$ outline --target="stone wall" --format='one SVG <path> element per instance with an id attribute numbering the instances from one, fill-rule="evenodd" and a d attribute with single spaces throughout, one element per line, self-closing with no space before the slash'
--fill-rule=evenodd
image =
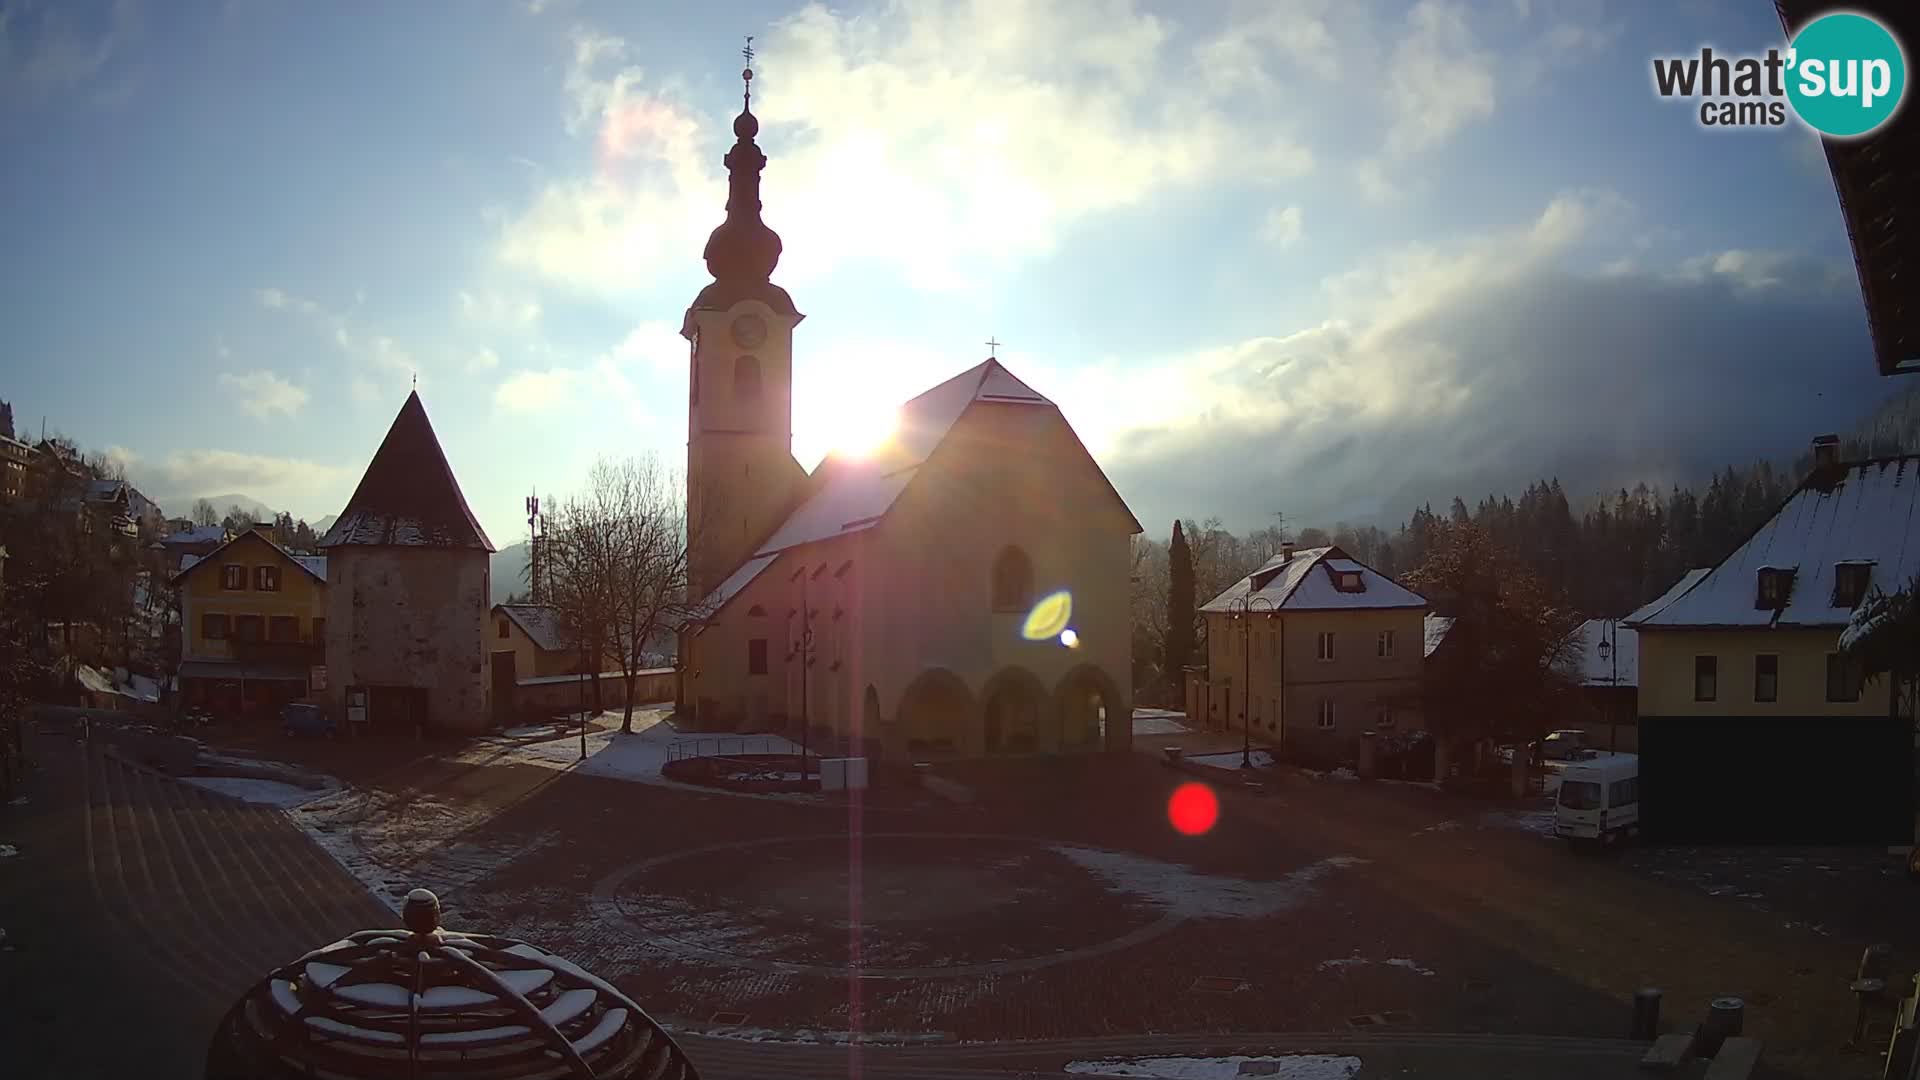
<path id="1" fill-rule="evenodd" d="M 425 691 L 428 727 L 446 731 L 480 731 L 490 727 L 488 650 L 489 640 L 488 556 L 484 551 L 345 545 L 328 550 L 327 702 L 344 720 L 349 687 L 411 687 Z"/>

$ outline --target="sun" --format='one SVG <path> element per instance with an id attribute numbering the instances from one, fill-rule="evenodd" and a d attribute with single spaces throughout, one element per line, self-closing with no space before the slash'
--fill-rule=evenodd
<path id="1" fill-rule="evenodd" d="M 862 459 L 869 457 L 884 446 L 895 432 L 897 421 L 897 407 L 861 400 L 841 400 L 820 411 L 813 420 L 824 435 L 832 454 L 843 458 Z"/>

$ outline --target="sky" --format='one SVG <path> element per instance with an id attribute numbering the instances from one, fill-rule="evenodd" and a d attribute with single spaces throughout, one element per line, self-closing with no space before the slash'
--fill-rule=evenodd
<path id="1" fill-rule="evenodd" d="M 1714 132 L 1652 90 L 1651 57 L 1780 45 L 1782 28 L 1766 0 L 1303 0 L 1156 5 L 1125 0 L 913 0 L 829 6 L 748 0 L 708 5 L 560 0 L 380 4 L 246 0 L 0 0 L 0 196 L 9 210 L 0 281 L 0 389 L 25 435 L 55 429 L 117 459 L 172 514 L 200 495 L 239 492 L 312 520 L 339 511 L 414 381 L 471 505 L 498 545 L 521 538 L 525 495 L 574 492 L 596 458 L 645 456 L 684 466 L 688 355 L 679 320 L 708 277 L 699 256 L 721 217 L 744 36 L 753 34 L 766 220 L 786 242 L 776 277 L 807 317 L 796 332 L 795 456 L 810 468 L 844 432 L 996 351 L 1008 369 L 1057 402 L 1151 535 L 1216 514 L 1234 527 L 1400 521 L 1414 506 L 1560 476 L 1575 498 L 1626 483 L 1673 484 L 1847 428 L 1897 387 L 1876 377 L 1844 226 L 1816 137 L 1802 126 Z"/>

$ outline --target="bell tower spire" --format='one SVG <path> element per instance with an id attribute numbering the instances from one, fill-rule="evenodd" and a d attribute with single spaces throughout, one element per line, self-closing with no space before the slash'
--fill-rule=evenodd
<path id="1" fill-rule="evenodd" d="M 742 109 L 731 125 L 735 140 L 723 158 L 729 177 L 724 219 L 711 233 L 702 255 L 712 279 L 686 312 L 681 333 L 691 342 L 687 487 L 690 591 L 699 599 L 731 574 L 785 519 L 806 487 L 806 473 L 792 457 L 792 335 L 802 317 L 785 290 L 770 281 L 782 253 L 781 237 L 762 219 L 761 176 L 769 161 L 755 141 L 761 124 L 752 111 L 754 40 L 748 36 L 744 49 Z"/>

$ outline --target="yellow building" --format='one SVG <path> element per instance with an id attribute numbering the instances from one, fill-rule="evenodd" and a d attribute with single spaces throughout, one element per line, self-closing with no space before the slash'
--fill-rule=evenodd
<path id="1" fill-rule="evenodd" d="M 991 357 L 902 406 L 892 438 L 868 455 L 832 454 L 809 475 L 791 456 L 792 334 L 802 317 L 785 291 L 770 282 L 782 242 L 760 218 L 759 178 L 766 159 L 754 142 L 758 121 L 747 111 L 735 120 L 726 221 L 710 237 L 704 256 L 714 279 L 687 310 L 682 332 L 691 342 L 688 472 L 691 592 L 706 598 L 699 616 L 685 627 L 679 651 L 681 705 L 706 729 L 814 731 L 842 735 L 890 758 L 1125 748 L 1131 738 L 1129 587 L 1131 538 L 1140 527 L 1056 406 Z M 1065 597 L 1049 634 L 1028 636 L 1027 617 L 1048 597 Z"/>
<path id="2" fill-rule="evenodd" d="M 272 714 L 282 702 L 308 695 L 315 676 L 324 672 L 327 607 L 327 558 L 294 554 L 271 542 L 264 527 L 244 531 L 202 557 L 186 556 L 187 562 L 171 579 L 181 598 L 182 659 L 179 674 L 184 701 L 230 715 Z"/>
<path id="3" fill-rule="evenodd" d="M 1890 785 L 1909 790 L 1913 764 L 1912 702 L 1903 702 L 1896 717 L 1889 679 L 1867 682 L 1840 652 L 1839 641 L 1857 606 L 1874 589 L 1897 590 L 1920 570 L 1920 456 L 1839 464 L 1831 437 L 1816 442 L 1816 468 L 1771 519 L 1724 561 L 1631 616 L 1624 624 L 1638 631 L 1639 735 L 1643 767 L 1643 818 L 1651 829 L 1724 831 L 1728 824 L 1698 820 L 1721 813 L 1744 820 L 1759 840 L 1823 842 L 1857 838 L 1828 811 L 1846 805 L 1864 808 Z"/>
<path id="4" fill-rule="evenodd" d="M 1204 725 L 1222 730 L 1250 730 L 1253 740 L 1277 745 L 1290 755 L 1331 763 L 1355 760 L 1361 733 L 1370 730 L 1386 735 L 1423 726 L 1417 700 L 1427 643 L 1426 600 L 1333 546 L 1296 550 L 1288 544 L 1281 553 L 1200 608 L 1207 627 L 1206 674 L 1190 686 L 1189 711 Z"/>

